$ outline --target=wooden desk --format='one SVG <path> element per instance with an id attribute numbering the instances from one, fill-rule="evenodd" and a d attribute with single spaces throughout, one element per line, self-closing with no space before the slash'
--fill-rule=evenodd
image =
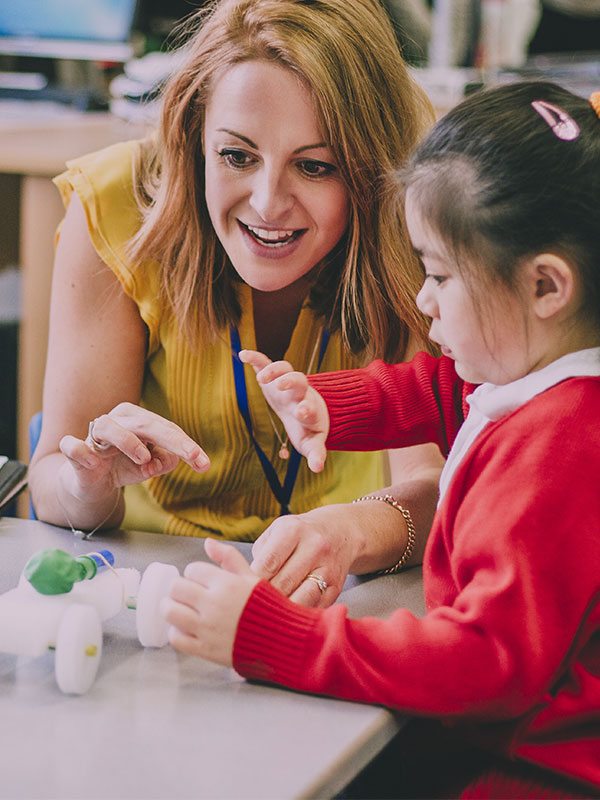
<path id="1" fill-rule="evenodd" d="M 0 101 L 0 192 L 4 192 L 3 205 L 18 208 L 18 225 L 14 213 L 9 220 L 0 220 L 0 240 L 8 257 L 15 256 L 22 271 L 22 303 L 18 359 L 17 450 L 19 459 L 27 462 L 29 458 L 27 427 L 31 416 L 42 408 L 42 394 L 47 345 L 50 291 L 54 253 L 54 237 L 57 225 L 64 213 L 59 194 L 51 179 L 63 170 L 67 160 L 119 141 L 144 135 L 145 129 L 119 119 L 107 113 L 78 113 L 67 109 L 55 115 L 28 117 L 25 111 L 22 116 L 3 115 Z"/>
<path id="2" fill-rule="evenodd" d="M 0 798 L 106 799 L 232 798 L 236 800 L 332 797 L 344 787 L 402 727 L 404 718 L 381 708 L 324 698 L 246 682 L 232 670 L 177 653 L 168 646 L 159 650 L 143 649 L 136 639 L 134 611 L 127 609 L 104 624 L 104 647 L 96 680 L 87 694 L 79 696 L 62 695 L 55 682 L 53 654 L 31 659 L 0 653 Z M 89 543 L 61 529 L 35 521 L 0 518 L 0 593 L 14 587 L 27 558 L 42 547 L 59 547 L 76 555 L 102 547 L 114 552 L 116 566 L 131 566 L 142 570 L 153 560 L 173 563 L 181 570 L 190 561 L 204 558 L 201 540 L 137 532 L 113 532 L 95 536 Z M 419 615 L 424 612 L 419 568 L 397 576 L 386 576 L 371 580 L 349 577 L 342 596 L 352 616 L 387 616 L 396 606 L 407 606 Z M 238 545 L 247 554 L 250 545 Z"/>

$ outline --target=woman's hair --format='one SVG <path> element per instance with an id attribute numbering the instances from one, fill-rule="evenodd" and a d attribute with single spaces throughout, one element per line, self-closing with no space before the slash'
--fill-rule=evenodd
<path id="1" fill-rule="evenodd" d="M 352 352 L 396 360 L 404 355 L 410 333 L 424 341 L 428 327 L 413 303 L 420 284 L 420 271 L 397 209 L 383 188 L 384 176 L 404 162 L 433 120 L 429 102 L 408 74 L 388 17 L 378 0 L 220 0 L 190 17 L 183 61 L 164 89 L 160 130 L 156 139 L 146 145 L 138 170 L 138 197 L 143 216 L 141 229 L 130 245 L 130 254 L 135 263 L 151 258 L 160 264 L 162 294 L 189 341 L 197 344 L 199 331 L 216 334 L 241 315 L 235 286 L 239 280 L 212 227 L 204 197 L 204 159 L 202 149 L 204 114 L 212 83 L 234 64 L 249 60 L 262 60 L 282 65 L 297 74 L 312 91 L 325 138 L 350 197 L 349 229 L 319 270 L 310 298 L 311 305 L 332 331 L 341 330 L 345 344 Z M 189 24 L 197 27 L 190 36 Z"/>
<path id="2" fill-rule="evenodd" d="M 405 192 L 409 187 L 422 216 L 432 231 L 439 234 L 455 257 L 457 266 L 473 288 L 491 279 L 512 290 L 518 286 L 519 265 L 525 257 L 549 251 L 565 259 L 578 274 L 583 288 L 581 312 L 600 322 L 600 120 L 589 102 L 554 84 L 540 81 L 528 81 L 481 91 L 464 100 L 437 123 L 398 176 Z M 576 138 L 562 138 L 560 117 L 568 135 Z"/>

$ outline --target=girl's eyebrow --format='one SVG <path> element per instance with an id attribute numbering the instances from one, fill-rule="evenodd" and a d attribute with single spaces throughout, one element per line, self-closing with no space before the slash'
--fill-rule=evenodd
<path id="1" fill-rule="evenodd" d="M 217 132 L 223 132 L 239 139 L 247 144 L 254 149 L 259 150 L 258 146 L 249 138 L 235 131 L 225 128 L 219 128 Z M 302 146 L 292 152 L 296 154 L 312 149 L 319 149 L 326 148 L 329 146 L 324 142 L 318 142 L 318 143 Z"/>
<path id="2" fill-rule="evenodd" d="M 422 248 L 413 246 L 413 250 L 419 259 L 423 261 L 425 259 L 432 261 L 446 262 L 446 257 L 444 253 L 440 251 L 432 250 L 427 249 L 427 247 Z"/>
<path id="3" fill-rule="evenodd" d="M 426 247 L 420 248 L 422 247 L 414 247 L 413 245 L 413 250 L 415 254 L 419 259 L 419 260 L 424 261 L 424 259 L 430 259 L 435 258 L 435 254 L 428 251 Z"/>

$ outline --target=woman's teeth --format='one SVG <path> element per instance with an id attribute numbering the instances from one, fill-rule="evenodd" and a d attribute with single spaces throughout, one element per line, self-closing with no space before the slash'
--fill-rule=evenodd
<path id="1" fill-rule="evenodd" d="M 248 225 L 245 227 L 253 236 L 263 244 L 267 246 L 274 247 L 282 246 L 290 242 L 297 232 L 293 230 L 268 230 Z"/>

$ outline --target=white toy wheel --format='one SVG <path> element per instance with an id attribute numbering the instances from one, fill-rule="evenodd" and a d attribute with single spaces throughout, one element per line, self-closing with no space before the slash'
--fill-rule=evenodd
<path id="1" fill-rule="evenodd" d="M 102 629 L 100 619 L 96 609 L 88 605 L 77 604 L 68 607 L 62 618 L 58 630 L 56 644 L 55 671 L 58 686 L 65 694 L 83 694 L 90 688 L 96 676 L 102 651 Z"/>
<path id="2" fill-rule="evenodd" d="M 136 603 L 136 624 L 138 637 L 141 644 L 146 647 L 162 647 L 167 644 L 169 626 L 160 611 L 160 601 L 167 596 L 172 585 L 179 575 L 179 571 L 174 565 L 170 565 L 159 562 L 153 562 L 147 567 L 141 580 Z"/>

